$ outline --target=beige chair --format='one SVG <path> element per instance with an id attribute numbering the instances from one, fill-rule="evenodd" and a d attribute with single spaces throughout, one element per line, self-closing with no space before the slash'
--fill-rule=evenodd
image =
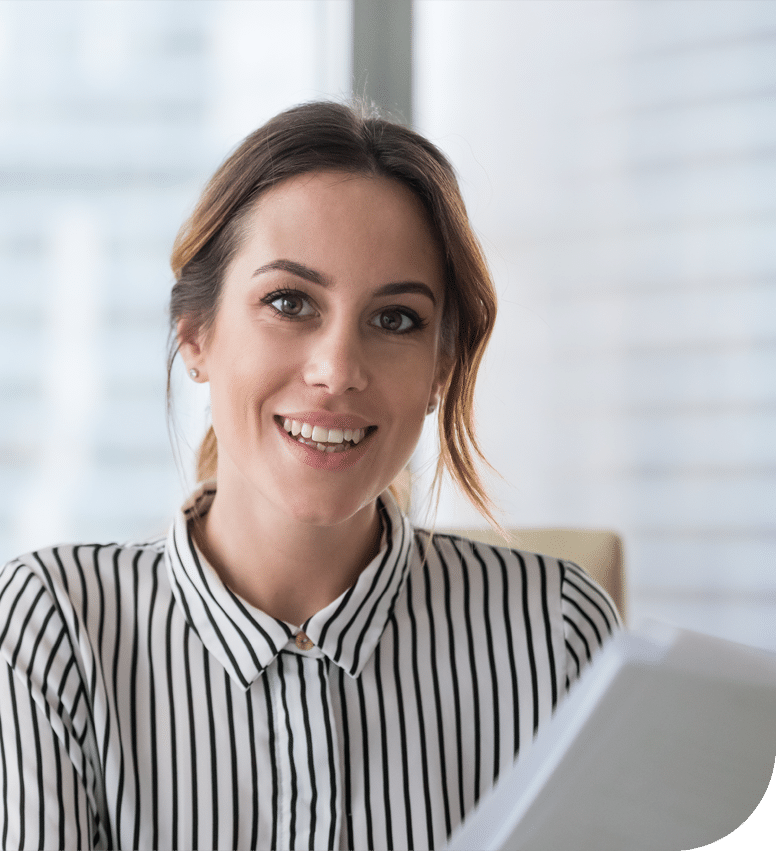
<path id="1" fill-rule="evenodd" d="M 578 529 L 535 528 L 531 529 L 509 529 L 511 544 L 515 548 L 569 560 L 584 568 L 609 594 L 615 603 L 624 622 L 626 618 L 626 589 L 622 539 L 615 532 Z M 438 532 L 450 533 L 491 544 L 505 546 L 504 541 L 495 531 L 483 529 L 437 529 Z"/>

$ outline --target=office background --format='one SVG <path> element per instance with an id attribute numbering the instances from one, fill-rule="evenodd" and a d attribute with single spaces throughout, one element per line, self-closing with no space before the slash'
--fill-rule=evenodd
<path id="1" fill-rule="evenodd" d="M 2 0 L 0 18 L 0 561 L 34 547 L 66 540 L 125 540 L 162 532 L 191 484 L 191 451 L 206 423 L 207 397 L 175 372 L 177 467 L 165 419 L 166 303 L 171 282 L 167 259 L 175 233 L 216 164 L 247 133 L 285 106 L 318 97 L 346 98 L 353 88 L 384 102 L 447 151 L 459 172 L 473 222 L 484 244 L 500 294 L 500 315 L 478 394 L 480 433 L 486 454 L 504 478 L 489 479 L 507 525 L 613 528 L 624 535 L 632 624 L 647 616 L 776 650 L 776 23 L 776 2 L 750 0 L 392 0 L 234 0 Z M 421 518 L 435 443 L 429 428 L 412 463 L 418 477 L 416 511 Z M 446 487 L 439 506 L 439 525 L 475 525 L 479 518 Z"/>

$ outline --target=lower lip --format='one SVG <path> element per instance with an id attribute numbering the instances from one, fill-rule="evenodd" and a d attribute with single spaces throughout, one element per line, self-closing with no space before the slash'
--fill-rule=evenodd
<path id="1" fill-rule="evenodd" d="M 296 453 L 297 457 L 307 465 L 316 469 L 336 471 L 346 469 L 354 465 L 362 458 L 368 449 L 369 440 L 374 432 L 366 435 L 358 444 L 340 452 L 327 453 L 300 442 L 286 432 L 280 423 L 276 422 L 276 427 L 291 450 Z"/>

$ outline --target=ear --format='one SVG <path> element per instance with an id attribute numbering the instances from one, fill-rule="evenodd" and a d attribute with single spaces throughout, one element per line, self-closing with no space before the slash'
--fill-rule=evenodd
<path id="1" fill-rule="evenodd" d="M 197 374 L 194 380 L 202 382 L 207 381 L 207 377 L 202 336 L 199 329 L 194 329 L 186 318 L 182 318 L 178 321 L 176 330 L 178 345 L 178 349 L 188 371 L 195 370 Z"/>
<path id="2" fill-rule="evenodd" d="M 452 366 L 452 361 L 448 358 L 441 357 L 438 364 L 436 376 L 432 384 L 427 413 L 430 414 L 438 408 L 442 391 L 448 379 Z"/>

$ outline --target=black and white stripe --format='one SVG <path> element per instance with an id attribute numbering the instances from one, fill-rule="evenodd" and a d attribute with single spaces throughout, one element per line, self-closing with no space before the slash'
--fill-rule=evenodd
<path id="1" fill-rule="evenodd" d="M 0 848 L 432 848 L 440 845 L 551 715 L 561 697 L 620 622 L 610 599 L 578 567 L 562 561 L 413 529 L 388 497 L 381 502 L 382 550 L 347 593 L 300 626 L 315 646 L 301 651 L 293 640 L 300 630 L 252 608 L 225 587 L 194 546 L 186 516 L 207 510 L 213 491 L 205 487 L 175 520 L 167 540 L 138 545 L 66 546 L 37 552 L 7 564 L 0 575 L 0 643 L 7 667 L 0 686 Z"/>

